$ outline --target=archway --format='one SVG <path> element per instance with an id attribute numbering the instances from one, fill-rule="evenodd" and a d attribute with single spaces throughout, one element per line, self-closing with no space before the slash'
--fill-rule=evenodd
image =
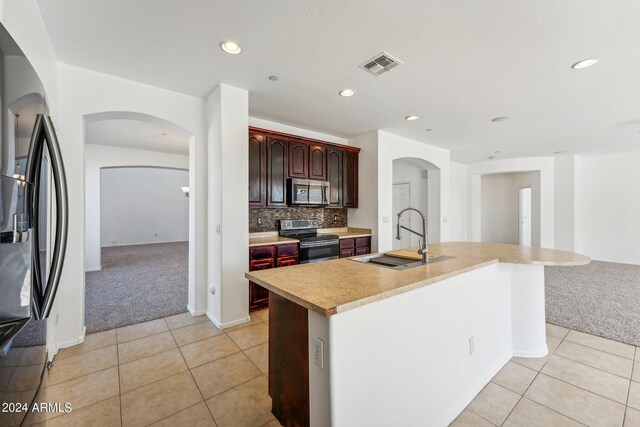
<path id="1" fill-rule="evenodd" d="M 187 237 L 188 243 L 186 267 L 188 303 L 183 306 L 180 311 L 187 311 L 195 293 L 194 261 L 195 255 L 195 200 L 197 196 L 196 189 L 193 184 L 195 175 L 190 165 L 190 157 L 193 151 L 194 137 L 192 133 L 164 119 L 141 113 L 116 111 L 92 114 L 84 116 L 85 170 L 85 271 L 90 272 L 102 269 L 103 246 L 159 244 L 169 242 L 167 235 L 176 233 L 163 232 L 159 234 L 149 230 L 151 238 L 126 239 L 127 232 L 120 233 L 120 237 L 106 240 L 102 234 L 102 214 L 101 203 L 104 182 L 103 177 L 105 171 L 121 171 L 136 172 L 136 176 L 147 177 L 142 180 L 146 183 L 151 170 L 160 171 L 181 170 L 188 175 L 187 182 L 167 189 L 176 199 L 173 204 L 187 203 L 188 209 Z M 88 323 L 88 332 L 94 332 L 101 329 L 108 329 L 126 325 L 104 322 L 104 326 L 97 329 Z M 149 320 L 155 316 L 151 309 L 146 318 L 138 316 L 123 316 L 132 319 Z M 182 185 L 189 188 L 189 199 L 181 190 Z M 154 213 L 146 212 L 150 220 L 155 218 Z M 168 312 L 158 313 L 157 317 L 164 317 Z M 85 311 L 85 320 L 91 314 Z M 149 193 L 148 189 L 142 191 L 144 195 Z M 136 180 L 131 183 L 141 184 Z M 113 239 L 116 243 L 109 243 Z"/>
<path id="2" fill-rule="evenodd" d="M 397 215 L 399 211 L 407 207 L 413 207 L 421 211 L 425 216 L 427 224 L 427 243 L 435 243 L 441 240 L 440 220 L 441 215 L 440 196 L 440 169 L 432 163 L 420 158 L 405 157 L 393 160 L 393 249 L 399 249 L 418 246 L 420 238 L 414 234 L 401 230 L 401 240 L 396 240 L 396 230 L 398 219 Z M 422 234 L 422 227 L 420 215 L 410 210 L 401 217 L 401 225 L 416 231 Z"/>

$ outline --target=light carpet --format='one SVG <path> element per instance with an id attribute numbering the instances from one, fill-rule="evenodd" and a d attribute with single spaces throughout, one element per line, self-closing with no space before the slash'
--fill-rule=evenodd
<path id="1" fill-rule="evenodd" d="M 564 267 L 545 267 L 546 317 L 548 322 L 584 332 L 635 345 L 640 345 L 640 266 L 597 261 L 593 261 L 586 266 Z"/>
<path id="2" fill-rule="evenodd" d="M 102 270 L 86 273 L 85 289 L 86 299 L 85 321 L 88 333 L 92 333 L 147 321 L 187 311 L 188 291 L 188 242 L 178 242 L 128 246 L 108 247 L 102 248 Z"/>

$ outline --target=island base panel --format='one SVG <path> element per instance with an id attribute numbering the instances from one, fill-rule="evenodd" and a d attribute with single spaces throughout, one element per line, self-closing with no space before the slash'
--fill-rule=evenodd
<path id="1" fill-rule="evenodd" d="M 272 399 L 272 412 L 284 427 L 309 426 L 309 367 L 308 344 L 308 310 L 272 292 L 269 297 L 269 393 Z"/>

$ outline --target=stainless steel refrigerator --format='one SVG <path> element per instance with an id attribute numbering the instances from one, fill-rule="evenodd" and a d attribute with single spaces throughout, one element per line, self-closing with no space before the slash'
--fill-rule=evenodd
<path id="1" fill-rule="evenodd" d="M 46 325 L 59 284 L 65 255 L 67 234 L 67 189 L 63 164 L 53 123 L 48 114 L 47 98 L 38 76 L 28 60 L 6 29 L 0 25 L 0 315 L 0 426 L 30 425 L 33 417 L 29 413 L 36 398 L 47 362 L 46 340 L 47 334 Z"/>

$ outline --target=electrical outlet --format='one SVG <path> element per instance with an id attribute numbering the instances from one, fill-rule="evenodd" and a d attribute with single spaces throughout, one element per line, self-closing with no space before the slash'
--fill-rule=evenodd
<path id="1" fill-rule="evenodd" d="M 313 351 L 312 355 L 314 364 L 323 369 L 323 360 L 324 342 L 320 339 L 316 337 L 313 337 Z"/>
<path id="2" fill-rule="evenodd" d="M 474 336 L 471 336 L 468 341 L 469 343 L 469 355 L 473 355 L 475 351 L 475 341 Z"/>
<path id="3" fill-rule="evenodd" d="M 216 234 L 221 234 L 221 226 L 222 225 L 218 224 L 216 226 Z"/>
<path id="4" fill-rule="evenodd" d="M 262 225 L 263 223 L 263 219 L 260 217 L 258 217 L 257 220 L 257 225 Z"/>
<path id="5" fill-rule="evenodd" d="M 333 221 L 336 222 L 337 222 L 338 219 L 336 214 L 334 214 L 333 217 Z"/>

